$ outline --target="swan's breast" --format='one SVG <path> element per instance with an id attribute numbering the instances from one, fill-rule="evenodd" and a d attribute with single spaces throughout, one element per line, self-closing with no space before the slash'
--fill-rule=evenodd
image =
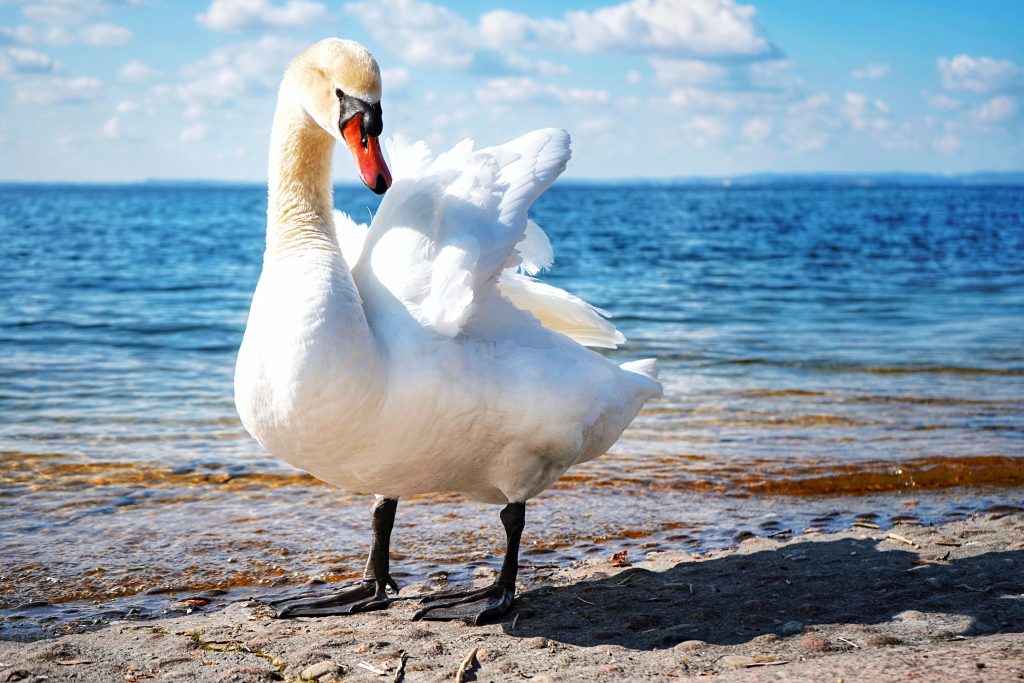
<path id="1" fill-rule="evenodd" d="M 236 365 L 235 382 L 235 403 L 244 426 L 269 452 L 307 470 L 309 459 L 363 437 L 361 430 L 383 396 L 382 385 L 386 378 L 364 316 L 358 293 L 345 270 L 329 260 L 303 258 L 266 264 L 253 298 L 248 322 Z"/>

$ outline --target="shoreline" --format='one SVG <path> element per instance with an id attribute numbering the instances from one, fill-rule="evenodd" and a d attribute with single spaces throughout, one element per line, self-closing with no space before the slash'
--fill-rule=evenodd
<path id="1" fill-rule="evenodd" d="M 504 622 L 477 628 L 457 622 L 410 622 L 417 602 L 402 599 L 383 612 L 316 619 L 276 620 L 256 602 L 235 602 L 221 609 L 195 604 L 190 615 L 146 621 L 120 621 L 96 631 L 31 642 L 0 641 L 0 681 L 110 680 L 247 681 L 306 679 L 368 681 L 394 680 L 405 654 L 404 681 L 450 681 L 468 658 L 466 680 L 650 680 L 715 675 L 721 680 L 1011 680 L 1024 675 L 1024 513 L 979 515 L 938 526 L 901 525 L 889 530 L 855 527 L 834 533 L 807 533 L 789 538 L 750 538 L 732 548 L 695 555 L 681 551 L 653 552 L 625 567 L 609 558 L 593 559 L 571 567 L 529 572 L 519 581 L 519 598 Z M 435 586 L 403 586 L 402 596 L 426 592 Z M 490 582 L 489 570 L 478 569 L 477 583 Z"/>

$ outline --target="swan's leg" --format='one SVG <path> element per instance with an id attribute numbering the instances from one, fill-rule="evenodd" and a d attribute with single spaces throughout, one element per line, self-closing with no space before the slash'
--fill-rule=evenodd
<path id="1" fill-rule="evenodd" d="M 498 579 L 490 586 L 479 589 L 441 593 L 423 597 L 423 601 L 429 603 L 414 615 L 413 619 L 442 620 L 464 619 L 479 624 L 502 616 L 509 611 L 515 597 L 519 547 L 525 524 L 525 503 L 510 503 L 502 511 L 500 516 L 507 535 L 507 548 Z"/>
<path id="2" fill-rule="evenodd" d="M 362 581 L 331 595 L 315 597 L 310 597 L 306 594 L 268 603 L 275 609 L 277 618 L 336 615 L 384 609 L 388 607 L 391 601 L 386 594 L 389 586 L 397 593 L 400 589 L 389 573 L 389 546 L 398 500 L 377 496 L 373 507 L 372 543 Z"/>

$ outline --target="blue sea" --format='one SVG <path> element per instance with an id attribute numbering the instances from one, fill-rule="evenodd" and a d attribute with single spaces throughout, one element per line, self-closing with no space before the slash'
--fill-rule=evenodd
<path id="1" fill-rule="evenodd" d="M 982 511 L 1024 507 L 1024 188 L 872 185 L 797 183 L 743 187 L 670 184 L 559 184 L 540 199 L 531 215 L 551 235 L 557 262 L 543 278 L 611 312 L 629 343 L 609 354 L 619 360 L 658 356 L 667 395 L 649 405 L 608 456 L 574 470 L 529 505 L 523 564 L 549 566 L 625 550 L 634 558 L 652 550 L 724 548 L 749 536 L 836 529 L 852 524 L 934 523 Z M 232 370 L 263 253 L 266 193 L 260 186 L 6 186 L 0 196 L 0 638 L 72 631 L 106 619 L 157 614 L 174 598 L 213 590 L 240 597 L 319 579 L 335 582 L 359 574 L 368 540 L 368 499 L 329 488 L 267 455 L 243 431 L 232 404 Z M 439 494 L 401 502 L 392 546 L 399 580 L 467 579 L 477 567 L 498 564 L 503 538 L 495 509 Z M 362 188 L 338 187 L 336 206 L 366 221 L 378 200 Z"/>

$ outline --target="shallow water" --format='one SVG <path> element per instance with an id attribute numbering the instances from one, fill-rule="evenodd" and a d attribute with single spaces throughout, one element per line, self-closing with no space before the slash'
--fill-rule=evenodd
<path id="1" fill-rule="evenodd" d="M 932 522 L 1024 503 L 1024 192 L 1020 188 L 779 187 L 769 188 L 569 185 L 555 187 L 535 206 L 534 217 L 552 236 L 557 263 L 545 278 L 611 311 L 630 342 L 611 354 L 620 360 L 656 355 L 660 358 L 667 396 L 646 409 L 609 455 L 573 471 L 530 505 L 523 564 L 542 566 L 625 550 L 636 556 L 650 549 L 722 547 L 747 535 L 843 527 L 855 520 Z M 260 264 L 266 192 L 261 187 L 0 186 L 0 637 L 78 629 L 96 620 L 159 613 L 175 599 L 213 589 L 230 589 L 223 599 L 278 590 L 277 585 L 350 578 L 362 569 L 370 501 L 320 484 L 263 453 L 238 424 L 230 398 L 233 361 Z M 394 540 L 396 573 L 408 581 L 445 576 L 466 581 L 477 566 L 496 566 L 503 545 L 495 509 L 441 495 L 401 502 Z M 376 204 L 363 189 L 339 188 L 335 204 L 361 218 Z"/>

